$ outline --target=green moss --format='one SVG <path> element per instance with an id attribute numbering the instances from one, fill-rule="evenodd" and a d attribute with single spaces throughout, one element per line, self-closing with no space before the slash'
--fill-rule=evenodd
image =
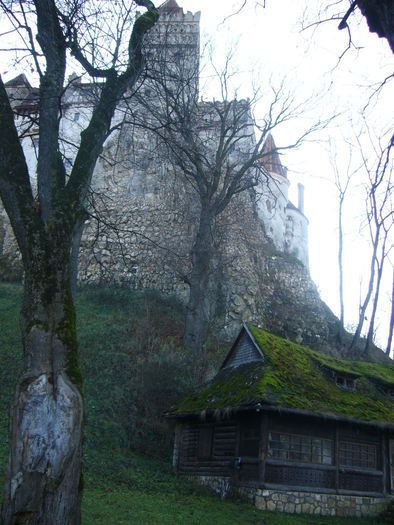
<path id="1" fill-rule="evenodd" d="M 77 336 L 76 325 L 76 319 L 71 290 L 67 289 L 65 301 L 64 310 L 64 316 L 58 327 L 57 335 L 64 344 L 68 351 L 67 360 L 66 372 L 69 378 L 76 386 L 82 395 L 82 387 L 83 383 L 81 370 L 79 365 Z"/>
<path id="2" fill-rule="evenodd" d="M 201 411 L 207 408 L 217 408 L 224 409 L 229 408 L 243 404 L 252 403 L 259 398 L 259 385 L 262 378 L 263 370 L 259 365 L 252 364 L 238 369 L 230 369 L 222 372 L 217 375 L 214 382 L 210 383 L 208 386 L 184 399 L 181 403 L 178 410 L 180 413 Z"/>
<path id="3" fill-rule="evenodd" d="M 262 350 L 266 359 L 266 363 L 253 363 L 235 368 L 220 371 L 213 381 L 199 391 L 183 400 L 178 409 L 178 413 L 196 412 L 211 409 L 237 408 L 251 406 L 259 402 L 275 406 L 308 411 L 319 414 L 341 416 L 365 421 L 394 423 L 394 404 L 379 386 L 391 386 L 394 381 L 394 367 L 390 365 L 386 367 L 372 363 L 337 360 L 326 355 L 318 353 L 250 326 L 251 332 L 256 342 Z M 327 369 L 348 374 L 356 378 L 356 391 L 347 391 L 340 389 L 326 371 Z"/>
<path id="4" fill-rule="evenodd" d="M 348 361 L 335 359 L 327 355 L 310 351 L 311 353 L 320 364 L 329 368 L 336 372 L 347 374 L 356 378 L 364 376 L 376 381 L 384 386 L 390 387 L 394 387 L 394 366 L 389 364 L 387 365 L 357 361 Z"/>

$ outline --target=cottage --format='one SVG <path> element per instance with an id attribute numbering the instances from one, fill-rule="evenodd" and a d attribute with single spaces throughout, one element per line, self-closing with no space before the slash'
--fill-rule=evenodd
<path id="1" fill-rule="evenodd" d="M 262 509 L 330 515 L 376 516 L 388 504 L 394 491 L 394 366 L 356 361 L 339 360 L 292 343 L 255 328 L 244 325 L 215 378 L 182 401 L 172 415 L 177 421 L 174 454 L 174 467 L 178 473 L 196 477 L 222 493 L 232 489 L 246 496 Z"/>

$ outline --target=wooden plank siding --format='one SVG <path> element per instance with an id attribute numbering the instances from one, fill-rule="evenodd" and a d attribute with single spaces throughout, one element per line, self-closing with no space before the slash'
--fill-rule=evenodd
<path id="1" fill-rule="evenodd" d="M 258 350 L 251 340 L 247 333 L 243 333 L 240 337 L 236 345 L 229 354 L 226 358 L 223 364 L 223 368 L 232 367 L 236 367 L 248 363 L 256 361 L 263 361 L 264 359 L 262 355 Z"/>
<path id="2" fill-rule="evenodd" d="M 228 476 L 233 474 L 234 470 L 233 466 L 236 455 L 236 450 L 237 428 L 236 422 L 220 422 L 218 423 L 207 423 L 203 424 L 193 423 L 185 425 L 182 431 L 180 443 L 179 472 L 181 473 L 205 475 L 217 475 Z M 208 450 L 208 444 L 202 441 L 208 439 L 209 434 L 211 437 L 211 451 L 209 457 L 201 457 L 201 450 Z"/>
<path id="3" fill-rule="evenodd" d="M 250 412 L 249 416 L 243 415 L 227 421 L 191 422 L 183 425 L 180 439 L 178 469 L 180 473 L 213 476 L 229 476 L 235 481 L 257 483 L 261 486 L 295 490 L 305 490 L 349 494 L 380 494 L 390 492 L 390 471 L 387 457 L 391 435 L 381 429 L 349 423 L 299 416 Z M 253 434 L 248 430 L 257 424 L 260 431 L 260 440 L 255 456 L 239 454 L 243 450 L 254 450 L 254 447 L 245 447 L 242 443 L 243 436 L 253 440 Z"/>

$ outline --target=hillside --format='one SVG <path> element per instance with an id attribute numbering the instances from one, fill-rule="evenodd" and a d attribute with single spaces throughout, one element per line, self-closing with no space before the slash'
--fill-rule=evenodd
<path id="1" fill-rule="evenodd" d="M 156 524 L 270 524 L 274 525 L 325 524 L 350 525 L 350 520 L 274 515 L 260 512 L 246 504 L 238 502 L 223 502 L 182 479 L 177 478 L 171 474 L 171 430 L 161 414 L 182 395 L 202 380 L 212 375 L 228 348 L 213 341 L 203 356 L 186 357 L 180 347 L 183 324 L 183 311 L 179 303 L 156 295 L 130 291 L 120 288 L 86 287 L 79 292 L 76 300 L 79 335 L 81 364 L 84 376 L 84 391 L 86 411 L 86 424 L 84 454 L 84 468 L 85 488 L 83 508 L 83 525 L 143 523 Z M 8 448 L 7 423 L 8 408 L 22 358 L 17 318 L 23 289 L 18 285 L 0 283 L 0 468 L 3 473 Z M 359 520 L 360 525 L 379 524 L 377 520 Z"/>

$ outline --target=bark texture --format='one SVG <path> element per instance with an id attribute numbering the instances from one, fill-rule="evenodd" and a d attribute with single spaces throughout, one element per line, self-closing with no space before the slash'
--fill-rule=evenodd
<path id="1" fill-rule="evenodd" d="M 61 373 L 54 379 L 48 372 L 37 375 L 24 374 L 19 380 L 11 413 L 11 450 L 6 472 L 8 482 L 5 489 L 4 509 L 3 518 L 4 524 L 46 524 L 51 525 L 55 523 L 74 524 L 80 523 L 80 511 L 82 492 L 80 477 L 83 408 L 81 395 L 65 374 Z M 37 331 L 35 335 L 37 340 L 45 340 L 48 335 Z"/>
<path id="2" fill-rule="evenodd" d="M 6 470 L 3 506 L 3 524 L 79 524 L 82 490 L 80 467 L 81 463 L 83 422 L 82 378 L 78 364 L 75 316 L 70 287 L 68 255 L 71 237 L 62 221 L 58 221 L 54 234 L 44 233 L 29 244 L 29 257 L 25 264 L 25 281 L 24 300 L 21 317 L 21 327 L 24 352 L 24 363 L 23 372 L 18 382 L 10 414 L 10 453 Z"/>
<path id="3" fill-rule="evenodd" d="M 207 322 L 206 304 L 207 302 L 207 291 L 211 267 L 214 251 L 214 233 L 213 231 L 215 218 L 212 213 L 202 208 L 200 215 L 199 225 L 194 246 L 192 252 L 192 268 L 189 280 L 190 292 L 186 312 L 184 338 L 184 347 L 188 350 L 195 352 L 201 351 L 202 345 L 204 339 Z"/>

